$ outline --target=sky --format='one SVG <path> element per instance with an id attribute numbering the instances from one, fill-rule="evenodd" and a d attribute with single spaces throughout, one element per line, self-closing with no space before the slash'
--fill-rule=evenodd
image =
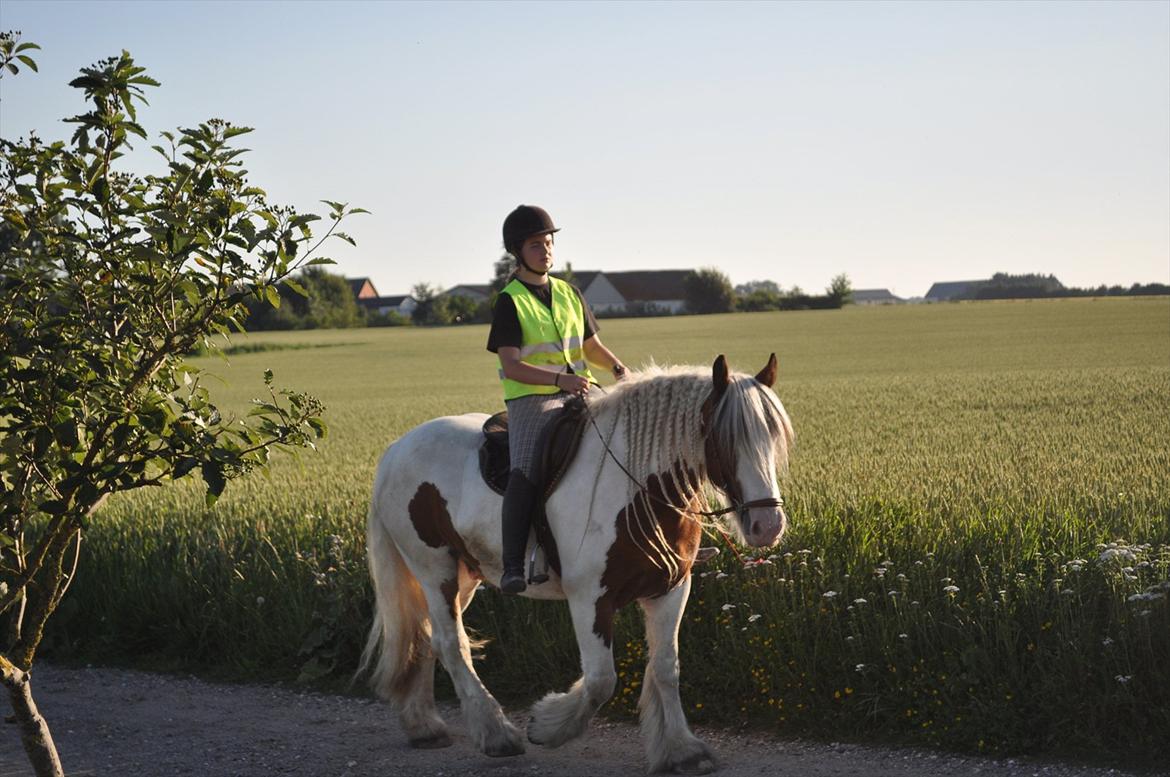
<path id="1" fill-rule="evenodd" d="M 2 0 L 0 30 L 16 30 L 43 49 L 34 55 L 41 70 L 0 78 L 0 136 L 14 139 L 34 129 L 46 141 L 70 136 L 61 119 L 85 110 L 79 91 L 67 86 L 79 69 L 125 49 L 161 83 L 138 116 L 150 136 L 215 117 L 248 127 L 246 168 L 272 201 L 325 215 L 325 198 L 369 209 L 344 225 L 359 245 L 332 242 L 328 251 L 346 276 L 370 276 L 381 295 L 406 294 L 416 284 L 487 283 L 502 252 L 503 217 L 521 202 L 546 207 L 558 225 L 557 261 L 581 272 L 718 267 L 736 284 L 764 279 L 815 293 L 845 272 L 855 288 L 887 288 L 902 297 L 923 296 L 934 281 L 979 279 L 997 272 L 1053 274 L 1069 286 L 1170 282 L 1170 2 L 823 2 L 819 3 L 459 2 L 69 2 Z M 124 162 L 137 173 L 158 172 L 159 158 L 143 142 Z"/>

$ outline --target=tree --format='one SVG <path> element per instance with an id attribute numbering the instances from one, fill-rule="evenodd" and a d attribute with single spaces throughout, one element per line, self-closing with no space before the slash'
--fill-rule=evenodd
<path id="1" fill-rule="evenodd" d="M 834 277 L 826 290 L 826 294 L 834 303 L 836 307 L 840 307 L 851 301 L 852 289 L 851 284 L 847 275 L 843 273 Z"/>
<path id="2" fill-rule="evenodd" d="M 38 776 L 63 774 L 50 731 L 34 704 L 29 676 L 46 623 L 75 579 L 82 535 L 110 494 L 164 484 L 199 471 L 210 507 L 232 479 L 267 464 L 271 451 L 309 446 L 326 433 L 321 402 L 303 393 L 274 388 L 271 371 L 264 374 L 266 394 L 243 419 L 220 413 L 205 386 L 206 371 L 184 361 L 196 345 L 211 349 L 240 325 L 247 296 L 279 305 L 278 286 L 300 267 L 330 260 L 309 258 L 329 235 L 353 242 L 336 228 L 346 215 L 365 211 L 330 202 L 332 224 L 315 240 L 310 225 L 319 217 L 269 205 L 263 191 L 249 183 L 232 139 L 251 131 L 217 119 L 171 133 L 155 149 L 167 163 L 165 174 L 141 176 L 117 168 L 132 136 L 147 138 L 136 117 L 146 88 L 159 85 L 126 52 L 83 69 L 71 85 L 81 90 L 93 109 L 66 120 L 77 126 L 70 141 L 44 144 L 34 135 L 15 142 L 0 138 L 0 482 L 0 610 L 8 629 L 0 649 L 0 678 L 9 694 L 27 754 Z M 27 46 L 9 36 L 0 41 L 0 68 Z"/>
<path id="3" fill-rule="evenodd" d="M 438 297 L 440 289 L 427 283 L 419 283 L 412 288 L 411 295 L 418 303 L 411 314 L 413 323 L 417 325 L 429 325 L 443 322 L 436 320 L 436 316 L 440 311 L 436 310 L 439 301 Z"/>
<path id="4" fill-rule="evenodd" d="M 772 294 L 779 296 L 782 292 L 778 284 L 770 280 L 763 280 L 761 281 L 750 281 L 746 283 L 735 286 L 734 291 L 738 296 L 745 297 L 760 291 Z"/>
<path id="5" fill-rule="evenodd" d="M 701 314 L 730 312 L 734 308 L 735 298 L 733 288 L 727 276 L 716 268 L 703 268 L 688 273 L 684 280 L 684 292 L 688 311 Z"/>
<path id="6" fill-rule="evenodd" d="M 494 294 L 498 294 L 507 284 L 510 281 L 516 262 L 510 254 L 505 253 L 494 263 L 493 270 L 493 278 L 490 285 Z"/>

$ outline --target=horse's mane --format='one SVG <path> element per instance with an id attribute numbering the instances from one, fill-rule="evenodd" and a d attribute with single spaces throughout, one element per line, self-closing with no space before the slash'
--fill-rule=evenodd
<path id="1" fill-rule="evenodd" d="M 627 443 L 625 466 L 638 482 L 628 484 L 631 496 L 652 477 L 670 473 L 682 507 L 699 497 L 706 479 L 705 444 L 702 420 L 703 405 L 713 390 L 711 367 L 650 365 L 612 388 L 602 397 L 590 401 L 591 410 L 605 436 L 611 437 L 620 425 Z M 751 376 L 733 373 L 729 386 L 712 411 L 711 430 L 720 451 L 734 451 L 736 460 L 755 465 L 766 478 L 777 474 L 764 472 L 771 462 L 781 471 L 787 467 L 788 455 L 794 436 L 789 418 L 776 394 Z M 657 524 L 630 528 L 632 537 L 644 536 L 654 551 L 646 554 L 673 569 L 677 566 Z M 674 469 L 680 464 L 698 477 L 688 477 Z M 645 514 L 654 515 L 647 500 Z"/>

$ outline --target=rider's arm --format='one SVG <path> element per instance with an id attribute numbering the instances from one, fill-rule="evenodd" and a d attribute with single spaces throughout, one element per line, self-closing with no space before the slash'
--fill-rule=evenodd
<path id="1" fill-rule="evenodd" d="M 499 347 L 498 354 L 505 377 L 512 380 L 530 385 L 557 385 L 558 380 L 565 380 L 557 376 L 563 374 L 561 370 L 532 365 L 520 361 L 520 347 Z"/>
<path id="2" fill-rule="evenodd" d="M 626 368 L 621 362 L 601 341 L 599 336 L 595 334 L 587 339 L 584 344 L 584 353 L 588 362 L 610 372 L 619 380 L 625 376 Z"/>

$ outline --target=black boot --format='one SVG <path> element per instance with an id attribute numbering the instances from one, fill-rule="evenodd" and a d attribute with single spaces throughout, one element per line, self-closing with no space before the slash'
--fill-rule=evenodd
<path id="1" fill-rule="evenodd" d="M 527 588 L 524 572 L 524 557 L 530 530 L 532 512 L 538 497 L 538 490 L 519 469 L 512 469 L 504 496 L 502 517 L 502 561 L 503 573 L 499 587 L 505 594 L 519 594 Z"/>

